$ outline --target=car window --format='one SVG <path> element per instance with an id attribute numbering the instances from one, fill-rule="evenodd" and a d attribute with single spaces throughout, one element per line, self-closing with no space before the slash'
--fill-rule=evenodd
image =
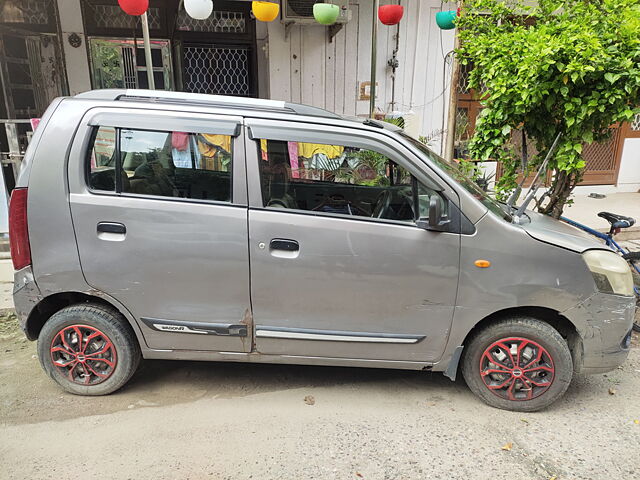
<path id="1" fill-rule="evenodd" d="M 128 129 L 117 129 L 115 134 L 119 139 L 119 151 L 120 169 L 116 174 L 116 159 L 119 155 L 113 154 L 110 160 L 98 164 L 113 177 L 117 179 L 115 187 L 118 192 L 164 197 L 173 197 L 230 202 L 231 195 L 232 137 L 225 135 L 172 131 L 159 131 Z M 97 177 L 108 175 L 97 171 L 91 164 L 90 185 L 96 189 Z"/>
<path id="2" fill-rule="evenodd" d="M 429 149 L 426 145 L 401 131 L 400 135 L 431 161 L 451 175 L 457 182 L 461 186 L 487 207 L 489 211 L 508 222 L 512 221 L 512 215 L 465 174 L 461 171 L 455 163 L 450 162 L 439 156 Z"/>
<path id="3" fill-rule="evenodd" d="M 116 129 L 112 127 L 100 127 L 95 131 L 89 158 L 90 177 L 90 187 L 95 190 L 110 191 L 115 191 L 115 178 L 113 165 L 115 161 L 116 137 Z"/>
<path id="4" fill-rule="evenodd" d="M 436 193 L 419 184 L 407 170 L 383 154 L 373 150 L 343 145 L 315 144 L 305 142 L 281 141 L 263 139 L 259 141 L 260 154 L 259 167 L 263 202 L 263 206 L 270 208 L 293 209 L 324 213 L 413 222 L 419 217 L 428 216 L 429 195 Z"/>

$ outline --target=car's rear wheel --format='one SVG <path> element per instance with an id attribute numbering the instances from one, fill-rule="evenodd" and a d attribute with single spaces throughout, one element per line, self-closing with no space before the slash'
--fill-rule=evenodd
<path id="1" fill-rule="evenodd" d="M 134 334 L 124 318 L 117 311 L 101 305 L 89 304 L 68 306 L 54 314 L 45 324 L 38 338 L 38 353 L 40 362 L 46 372 L 65 390 L 73 394 L 90 395 L 106 395 L 122 387 L 130 378 L 137 368 L 141 357 L 140 349 Z"/>
<path id="2" fill-rule="evenodd" d="M 462 361 L 462 373 L 469 388 L 489 405 L 503 409 L 528 412 L 543 409 L 557 400 L 565 393 L 572 379 L 573 365 L 571 354 L 566 342 L 556 329 L 548 324 L 533 318 L 514 318 L 497 322 L 478 332 L 466 343 Z"/>

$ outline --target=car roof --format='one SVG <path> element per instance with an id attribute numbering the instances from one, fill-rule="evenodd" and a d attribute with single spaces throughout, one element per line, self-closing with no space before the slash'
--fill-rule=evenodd
<path id="1" fill-rule="evenodd" d="M 165 105 L 203 107 L 211 107 L 235 110 L 240 110 L 253 116 L 260 112 L 269 113 L 287 114 L 297 116 L 314 117 L 319 119 L 338 120 L 394 131 L 402 130 L 391 123 L 365 118 L 345 117 L 321 108 L 307 105 L 276 100 L 195 93 L 158 90 L 132 89 L 102 89 L 89 91 L 75 95 L 74 98 L 86 100 L 107 101 L 139 102 L 157 105 Z"/>
<path id="2" fill-rule="evenodd" d="M 190 105 L 237 108 L 304 115 L 338 119 L 342 118 L 341 116 L 320 108 L 299 104 L 275 100 L 194 93 L 157 90 L 131 89 L 104 89 L 89 91 L 76 95 L 75 98 L 109 101 L 134 101 L 154 103 Z"/>

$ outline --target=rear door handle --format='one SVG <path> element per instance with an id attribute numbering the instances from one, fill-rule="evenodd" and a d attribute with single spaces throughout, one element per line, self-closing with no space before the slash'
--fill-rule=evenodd
<path id="1" fill-rule="evenodd" d="M 100 233 L 126 234 L 126 227 L 124 224 L 115 222 L 99 222 L 97 225 L 97 232 Z"/>
<path id="2" fill-rule="evenodd" d="M 298 242 L 294 240 L 284 239 L 272 239 L 270 243 L 270 250 L 280 250 L 288 252 L 294 252 L 299 250 L 299 246 Z"/>

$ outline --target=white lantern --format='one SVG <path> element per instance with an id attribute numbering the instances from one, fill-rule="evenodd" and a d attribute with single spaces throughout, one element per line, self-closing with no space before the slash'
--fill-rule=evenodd
<path id="1" fill-rule="evenodd" d="M 204 20 L 208 18 L 211 14 L 213 9 L 213 4 L 212 0 L 184 0 L 184 6 L 186 11 L 189 16 L 195 19 L 200 20 Z"/>

